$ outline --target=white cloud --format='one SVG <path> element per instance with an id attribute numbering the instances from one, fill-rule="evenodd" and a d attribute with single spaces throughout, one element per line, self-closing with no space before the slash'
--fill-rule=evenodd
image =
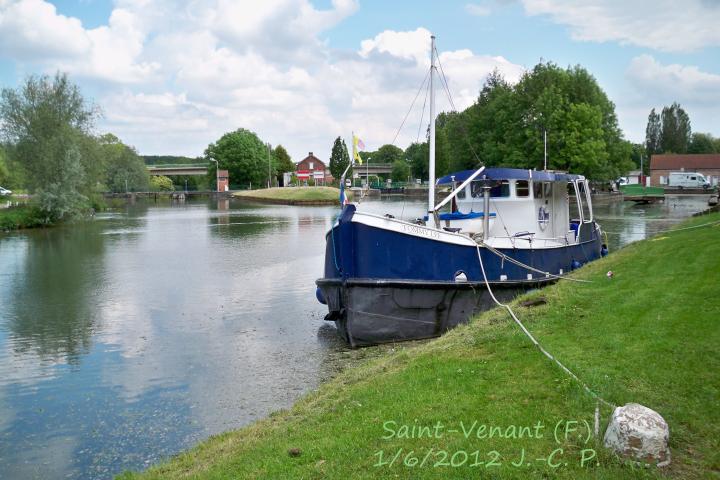
<path id="1" fill-rule="evenodd" d="M 618 99 L 616 111 L 620 123 L 623 127 L 626 138 L 636 142 L 644 141 L 648 114 L 652 108 L 660 109 L 678 101 L 690 116 L 693 131 L 712 132 L 715 136 L 720 129 L 720 118 L 717 114 L 720 103 L 720 75 L 704 72 L 696 66 L 660 63 L 652 56 L 645 54 L 633 58 L 625 71 L 625 77 L 627 84 L 613 96 Z"/>
<path id="2" fill-rule="evenodd" d="M 225 0 L 196 0 L 181 6 L 169 0 L 117 0 L 107 25 L 85 30 L 79 21 L 58 15 L 53 6 L 40 0 L 0 0 L 0 12 L 23 9 L 26 23 L 31 20 L 27 8 L 33 1 L 49 20 L 43 22 L 41 38 L 58 25 L 70 25 L 78 47 L 40 57 L 12 47 L 4 54 L 17 59 L 29 71 L 67 71 L 84 86 L 91 85 L 98 93 L 95 99 L 105 113 L 98 130 L 113 132 L 145 154 L 170 154 L 201 155 L 205 147 L 224 133 L 242 127 L 255 131 L 263 140 L 284 145 L 296 159 L 311 151 L 328 158 L 333 139 L 339 134 L 348 137 L 353 130 L 362 134 L 370 150 L 392 140 L 429 66 L 430 32 L 422 27 L 409 31 L 386 30 L 360 43 L 358 50 L 332 50 L 320 36 L 359 8 L 355 0 L 333 0 L 331 8 L 317 9 L 307 0 L 272 0 L 247 9 L 247 4 Z M 478 55 L 469 50 L 440 51 L 440 57 L 458 108 L 464 108 L 474 102 L 487 74 L 497 67 L 510 80 L 517 80 L 523 69 L 501 57 Z M 419 100 L 397 142 L 402 147 L 417 137 L 423 97 Z M 438 110 L 450 108 L 438 87 Z M 0 38 L 11 30 L 0 25 Z"/>
<path id="3" fill-rule="evenodd" d="M 660 63 L 652 56 L 646 54 L 633 58 L 626 72 L 627 79 L 641 92 L 647 95 L 665 99 L 666 102 L 677 101 L 697 102 L 701 103 L 714 102 L 715 108 L 720 102 L 720 75 L 704 72 L 695 66 L 688 66 L 676 64 L 664 65 Z"/>
<path id="4" fill-rule="evenodd" d="M 398 58 L 412 60 L 418 64 L 422 65 L 429 64 L 430 40 L 431 33 L 426 29 L 421 27 L 413 31 L 406 31 L 402 32 L 386 30 L 376 36 L 372 39 L 362 40 L 359 55 L 367 59 L 373 54 L 388 54 Z"/>
<path id="5" fill-rule="evenodd" d="M 138 16 L 127 10 L 120 8 L 113 10 L 108 25 L 88 30 L 84 28 L 79 20 L 58 14 L 54 6 L 42 0 L 11 0 L 0 3 L 0 54 L 22 62 L 41 63 L 47 66 L 46 70 L 51 71 L 58 69 L 77 75 L 117 82 L 136 82 L 147 79 L 159 68 L 158 62 L 137 62 L 138 57 L 142 51 L 146 35 L 136 27 Z"/>
<path id="6" fill-rule="evenodd" d="M 90 47 L 90 43 L 80 21 L 76 19 L 57 14 L 55 6 L 42 0 L 25 0 L 21 1 L 6 1 L 0 2 L 0 54 L 17 59 L 38 59 L 58 57 L 76 57 L 87 52 Z"/>
<path id="7" fill-rule="evenodd" d="M 471 15 L 483 17 L 484 16 L 489 16 L 492 12 L 491 8 L 485 5 L 475 4 L 469 3 L 465 5 L 465 11 Z"/>
<path id="8" fill-rule="evenodd" d="M 688 0 L 681 2 L 674 0 L 632 1 L 619 0 L 522 0 L 528 15 L 548 15 L 554 22 L 570 26 L 573 39 L 584 41 L 604 42 L 613 41 L 665 51 L 682 52 L 720 45 L 720 4 L 714 1 L 700 0 Z"/>

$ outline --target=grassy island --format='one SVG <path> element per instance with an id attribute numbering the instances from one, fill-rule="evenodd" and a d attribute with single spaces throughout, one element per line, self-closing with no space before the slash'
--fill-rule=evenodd
<path id="1" fill-rule="evenodd" d="M 661 413 L 671 428 L 672 465 L 663 470 L 633 466 L 610 456 L 597 438 L 589 438 L 584 421 L 592 425 L 596 401 L 534 347 L 502 309 L 494 309 L 434 341 L 397 345 L 393 351 L 344 371 L 290 408 L 242 429 L 212 437 L 191 450 L 139 474 L 125 473 L 123 479 L 289 479 L 408 478 L 419 479 L 514 478 L 611 479 L 650 478 L 715 478 L 720 470 L 720 348 L 720 296 L 717 291 L 720 265 L 720 223 L 700 228 L 675 230 L 629 246 L 579 270 L 574 276 L 593 283 L 564 282 L 523 296 L 513 303 L 517 315 L 545 346 L 603 398 L 615 404 L 640 403 Z M 714 213 L 689 220 L 682 227 L 720 222 L 720 214 Z M 570 433 L 555 439 L 554 430 L 560 421 Z M 612 409 L 602 407 L 601 436 Z M 543 298 L 532 307 L 521 307 L 519 301 Z"/>
<path id="2" fill-rule="evenodd" d="M 237 198 L 267 203 L 272 203 L 294 205 L 326 205 L 339 204 L 339 189 L 333 187 L 319 186 L 313 187 L 285 187 L 243 191 L 234 193 L 233 196 Z M 346 194 L 351 198 L 351 193 L 346 189 Z"/>

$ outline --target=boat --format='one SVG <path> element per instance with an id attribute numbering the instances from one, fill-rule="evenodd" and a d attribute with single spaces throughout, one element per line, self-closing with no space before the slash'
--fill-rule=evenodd
<path id="1" fill-rule="evenodd" d="M 640 184 L 627 184 L 620 186 L 620 190 L 623 195 L 623 200 L 646 204 L 664 200 L 665 194 L 665 190 L 661 187 L 644 186 Z"/>
<path id="2" fill-rule="evenodd" d="M 430 112 L 428 214 L 413 221 L 359 211 L 353 203 L 346 204 L 326 235 L 324 276 L 316 280 L 318 300 L 329 308 L 325 320 L 335 322 L 338 330 L 351 347 L 434 337 L 470 319 L 473 315 L 521 293 L 556 281 L 575 269 L 608 253 L 600 227 L 594 219 L 589 184 L 583 176 L 554 171 L 480 167 L 435 179 L 434 98 L 432 83 L 435 67 L 435 48 L 432 36 L 430 83 Z M 447 189 L 445 198 L 436 204 L 435 190 Z"/>

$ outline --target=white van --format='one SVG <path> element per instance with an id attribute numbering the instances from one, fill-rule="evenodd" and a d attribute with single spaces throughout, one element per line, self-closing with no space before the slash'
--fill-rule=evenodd
<path id="1" fill-rule="evenodd" d="M 680 189 L 685 188 L 702 188 L 706 189 L 710 187 L 710 183 L 706 179 L 703 174 L 694 172 L 670 172 L 668 179 L 668 187 L 676 187 Z"/>

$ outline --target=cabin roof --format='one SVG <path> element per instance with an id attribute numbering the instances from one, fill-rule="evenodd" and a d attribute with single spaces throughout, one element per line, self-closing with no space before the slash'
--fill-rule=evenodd
<path id="1" fill-rule="evenodd" d="M 580 175 L 556 172 L 507 168 L 486 168 L 477 179 L 504 180 L 530 180 L 552 182 L 565 182 L 575 180 L 583 177 Z M 436 185 L 449 184 L 453 182 L 463 182 L 478 170 L 465 170 L 447 175 L 437 180 Z"/>

